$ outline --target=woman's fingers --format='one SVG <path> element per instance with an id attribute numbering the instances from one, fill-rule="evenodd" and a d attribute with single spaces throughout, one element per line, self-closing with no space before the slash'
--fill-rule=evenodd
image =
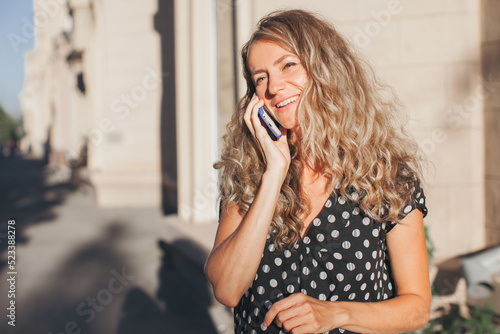
<path id="1" fill-rule="evenodd" d="M 247 107 L 244 116 L 244 120 L 253 137 L 255 137 L 256 133 L 256 125 L 259 123 L 253 123 L 253 118 L 252 116 L 254 112 L 256 105 L 260 102 L 263 104 L 258 98 L 255 94 L 254 94 Z"/>

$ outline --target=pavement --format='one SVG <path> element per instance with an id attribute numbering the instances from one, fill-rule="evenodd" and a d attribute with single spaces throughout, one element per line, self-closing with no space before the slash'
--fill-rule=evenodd
<path id="1" fill-rule="evenodd" d="M 215 301 L 210 286 L 203 273 L 203 265 L 215 235 L 216 223 L 201 225 L 187 225 L 173 216 L 163 216 L 158 208 L 134 208 L 104 209 L 96 206 L 93 188 L 87 183 L 73 180 L 67 171 L 49 168 L 40 160 L 16 157 L 0 159 L 0 333 L 11 334 L 45 333 L 50 334 L 121 334 L 144 333 L 152 334 L 233 333 L 231 310 Z M 8 233 L 15 234 L 15 248 L 8 249 Z"/>

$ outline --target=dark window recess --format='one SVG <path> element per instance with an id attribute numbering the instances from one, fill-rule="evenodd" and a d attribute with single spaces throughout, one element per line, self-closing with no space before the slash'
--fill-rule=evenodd
<path id="1" fill-rule="evenodd" d="M 85 87 L 84 76 L 82 72 L 79 72 L 77 76 L 77 86 L 81 93 L 84 94 L 85 94 Z"/>

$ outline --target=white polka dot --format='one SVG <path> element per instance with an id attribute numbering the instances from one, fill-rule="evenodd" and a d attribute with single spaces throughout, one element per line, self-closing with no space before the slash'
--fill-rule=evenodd
<path id="1" fill-rule="evenodd" d="M 274 261 L 277 266 L 281 266 L 282 262 L 281 258 L 275 258 L 275 259 Z"/>
<path id="2" fill-rule="evenodd" d="M 292 254 L 290 250 L 286 250 L 284 251 L 284 255 L 286 258 L 290 258 Z"/>
<path id="3" fill-rule="evenodd" d="M 277 280 L 273 279 L 271 279 L 270 282 L 270 286 L 274 288 L 274 286 L 275 288 L 278 284 Z"/>
<path id="4" fill-rule="evenodd" d="M 377 257 L 377 251 L 373 251 L 372 254 L 373 259 L 376 259 Z"/>
<path id="5" fill-rule="evenodd" d="M 366 289 L 367 285 L 366 283 L 363 283 L 360 288 L 362 292 L 363 291 Z"/>
<path id="6" fill-rule="evenodd" d="M 370 279 L 372 282 L 375 278 L 375 274 L 373 273 L 371 273 L 370 278 Z"/>
<path id="7" fill-rule="evenodd" d="M 312 263 L 314 267 L 317 267 L 318 266 L 318 262 L 314 259 L 312 259 Z"/>
<path id="8" fill-rule="evenodd" d="M 331 292 L 332 290 L 332 293 L 335 289 L 335 284 L 330 284 L 329 288 Z"/>
<path id="9" fill-rule="evenodd" d="M 306 295 L 308 294 L 306 289 L 301 289 L 301 292 Z"/>
<path id="10" fill-rule="evenodd" d="M 411 205 L 409 205 L 405 207 L 404 212 L 405 214 L 409 213 L 412 209 Z"/>
<path id="11" fill-rule="evenodd" d="M 373 288 L 376 292 L 378 290 L 378 286 L 377 283 L 375 283 Z"/>
<path id="12" fill-rule="evenodd" d="M 259 309 L 257 308 L 255 308 L 254 311 L 255 316 L 258 316 L 259 312 Z"/>
<path id="13" fill-rule="evenodd" d="M 351 262 L 347 264 L 347 268 L 349 271 L 353 271 L 355 268 L 355 267 L 354 263 Z"/>
<path id="14" fill-rule="evenodd" d="M 369 262 L 367 262 L 365 266 L 366 270 L 370 270 L 371 268 L 371 263 Z"/>
<path id="15" fill-rule="evenodd" d="M 364 274 L 361 273 L 357 274 L 356 279 L 356 281 L 361 281 L 363 279 L 363 275 Z"/>
<path id="16" fill-rule="evenodd" d="M 352 194 L 351 192 L 351 196 L 354 201 L 357 201 L 359 198 L 359 194 L 357 192 L 353 192 Z"/>
<path id="17" fill-rule="evenodd" d="M 320 294 L 319 296 L 319 300 L 327 301 L 326 300 L 326 295 L 324 294 Z"/>
<path id="18" fill-rule="evenodd" d="M 387 281 L 388 276 L 386 275 L 388 274 L 384 273 L 383 276 L 384 281 Z"/>
<path id="19" fill-rule="evenodd" d="M 350 299 L 348 300 L 353 300 L 356 296 L 356 294 L 355 293 L 351 293 L 348 298 Z"/>
<path id="20" fill-rule="evenodd" d="M 326 264 L 326 268 L 329 270 L 331 270 L 335 267 L 334 266 L 331 262 L 327 262 Z"/>
<path id="21" fill-rule="evenodd" d="M 334 256 L 335 259 L 340 260 L 342 259 L 342 255 L 340 254 L 341 253 L 335 252 L 333 256 Z"/>
<path id="22" fill-rule="evenodd" d="M 255 298 L 256 297 L 252 294 L 250 297 L 250 302 L 254 302 Z"/>
<path id="23" fill-rule="evenodd" d="M 332 203 L 330 199 L 329 198 L 325 204 L 325 208 L 326 207 L 328 208 L 332 206 Z"/>
<path id="24" fill-rule="evenodd" d="M 379 230 L 377 229 L 373 229 L 372 234 L 374 237 L 378 237 L 379 235 Z"/>
<path id="25" fill-rule="evenodd" d="M 340 328 L 339 327 L 339 332 L 342 333 L 346 332 L 345 331 L 344 329 Z"/>
<path id="26" fill-rule="evenodd" d="M 261 323 L 261 327 L 260 325 L 262 331 L 266 331 L 268 327 L 267 327 L 262 324 Z"/>
<path id="27" fill-rule="evenodd" d="M 327 273 L 323 271 L 322 271 L 319 276 L 320 276 L 321 281 L 322 280 L 325 280 L 327 277 Z"/>
<path id="28" fill-rule="evenodd" d="M 294 272 L 295 271 L 297 270 L 297 264 L 296 263 L 292 263 L 291 268 Z"/>
<path id="29" fill-rule="evenodd" d="M 335 222 L 336 218 L 334 215 L 330 214 L 327 218 L 327 220 L 331 223 Z"/>
<path id="30" fill-rule="evenodd" d="M 370 223 L 370 218 L 366 217 L 365 216 L 362 220 L 363 225 L 368 226 Z"/>
<path id="31" fill-rule="evenodd" d="M 392 290 L 392 285 L 390 281 L 388 284 L 388 289 L 391 290 Z"/>
<path id="32" fill-rule="evenodd" d="M 321 224 L 321 220 L 319 218 L 315 218 L 313 221 L 313 225 L 315 226 L 319 226 Z"/>
<path id="33" fill-rule="evenodd" d="M 358 259 L 362 259 L 363 257 L 363 253 L 361 251 L 357 251 L 355 254 L 356 258 Z"/>
<path id="34" fill-rule="evenodd" d="M 262 271 L 265 273 L 269 273 L 270 269 L 270 266 L 266 264 L 264 266 L 263 264 Z"/>
<path id="35" fill-rule="evenodd" d="M 292 285 L 288 285 L 287 290 L 289 293 L 293 293 L 295 290 L 294 286 Z"/>
<path id="36" fill-rule="evenodd" d="M 377 278 L 380 279 L 381 275 L 381 274 L 380 270 L 377 274 Z M 382 282 L 379 283 L 382 284 Z"/>
<path id="37" fill-rule="evenodd" d="M 365 296 L 365 300 L 368 300 L 370 296 L 370 293 L 366 293 Z"/>
<path id="38" fill-rule="evenodd" d="M 377 294 L 377 300 L 380 300 L 380 297 L 381 295 L 379 291 Z"/>
<path id="39" fill-rule="evenodd" d="M 344 280 L 344 275 L 342 273 L 338 273 L 337 276 L 336 275 L 338 281 L 341 282 Z"/>
<path id="40" fill-rule="evenodd" d="M 257 280 L 259 276 L 258 277 L 258 273 L 256 273 L 254 281 L 255 280 Z"/>
<path id="41" fill-rule="evenodd" d="M 384 292 L 383 298 L 385 301 L 388 297 L 389 296 L 385 293 Z"/>
<path id="42" fill-rule="evenodd" d="M 311 240 L 310 239 L 310 238 L 306 236 L 303 240 L 305 244 L 309 244 Z"/>
<path id="43" fill-rule="evenodd" d="M 282 271 L 282 278 L 284 281 L 287 277 L 287 274 L 285 270 L 283 273 Z"/>
<path id="44" fill-rule="evenodd" d="M 251 334 L 257 334 L 257 333 L 254 329 L 253 331 L 252 329 Z M 250 322 L 249 321 L 249 323 L 250 323 Z"/>
<path id="45" fill-rule="evenodd" d="M 342 205 L 344 205 L 346 202 L 346 198 L 342 196 L 341 195 L 338 199 L 338 203 Z"/>
<path id="46" fill-rule="evenodd" d="M 359 207 L 355 207 L 352 212 L 353 215 L 359 215 L 360 211 Z"/>
<path id="47" fill-rule="evenodd" d="M 351 247 L 351 243 L 349 241 L 345 241 L 342 243 L 342 247 L 345 249 L 349 249 Z"/>
<path id="48" fill-rule="evenodd" d="M 265 292 L 265 290 L 263 286 L 259 286 L 257 289 L 257 293 L 261 295 Z"/>
<path id="49" fill-rule="evenodd" d="M 351 285 L 349 284 L 348 284 L 344 287 L 344 291 L 346 292 L 350 290 L 351 289 Z"/>
<path id="50" fill-rule="evenodd" d="M 277 296 L 278 301 L 279 300 L 282 300 L 284 297 L 283 293 L 279 293 Z"/>
<path id="51" fill-rule="evenodd" d="M 338 295 L 334 295 L 330 297 L 330 301 L 334 301 L 338 300 L 339 296 Z"/>
<path id="52" fill-rule="evenodd" d="M 348 219 L 350 216 L 350 214 L 346 211 L 345 210 L 342 214 L 342 216 L 344 219 Z"/>
<path id="53" fill-rule="evenodd" d="M 334 230 L 331 232 L 331 236 L 334 238 L 338 238 L 340 236 L 340 232 L 338 230 Z"/>
<path id="54" fill-rule="evenodd" d="M 304 275 L 309 275 L 310 271 L 309 268 L 305 267 L 304 267 L 302 271 Z"/>
<path id="55" fill-rule="evenodd" d="M 360 230 L 358 229 L 354 229 L 352 233 L 353 237 L 357 237 L 356 238 L 360 236 Z"/>
<path id="56" fill-rule="evenodd" d="M 268 249 L 270 252 L 274 252 L 275 250 L 276 249 L 274 244 L 270 244 L 268 247 Z"/>
<path id="57" fill-rule="evenodd" d="M 316 289 L 317 285 L 317 284 L 313 279 L 310 284 L 311 288 Z"/>
<path id="58" fill-rule="evenodd" d="M 324 241 L 325 238 L 323 234 L 319 233 L 316 237 L 317 241 L 320 242 Z"/>
<path id="59" fill-rule="evenodd" d="M 370 244 L 369 240 L 367 239 L 365 239 L 363 243 L 363 245 L 367 248 L 369 248 Z"/>

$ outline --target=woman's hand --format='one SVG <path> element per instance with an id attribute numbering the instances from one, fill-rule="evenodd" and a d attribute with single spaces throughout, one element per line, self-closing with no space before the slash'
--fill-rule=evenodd
<path id="1" fill-rule="evenodd" d="M 274 319 L 277 325 L 294 334 L 309 333 L 323 333 L 342 326 L 348 317 L 347 312 L 341 307 L 342 303 L 323 301 L 313 298 L 302 293 L 296 293 L 273 304 L 269 309 L 264 319 L 263 326 L 269 326 Z"/>
<path id="2" fill-rule="evenodd" d="M 272 140 L 265 127 L 262 123 L 258 115 L 258 109 L 264 105 L 263 101 L 258 98 L 255 93 L 248 105 L 244 115 L 244 120 L 258 146 L 263 154 L 266 163 L 267 171 L 275 171 L 279 172 L 283 181 L 287 173 L 291 160 L 287 139 L 287 131 L 285 128 L 281 128 L 282 136 L 275 141 Z"/>

